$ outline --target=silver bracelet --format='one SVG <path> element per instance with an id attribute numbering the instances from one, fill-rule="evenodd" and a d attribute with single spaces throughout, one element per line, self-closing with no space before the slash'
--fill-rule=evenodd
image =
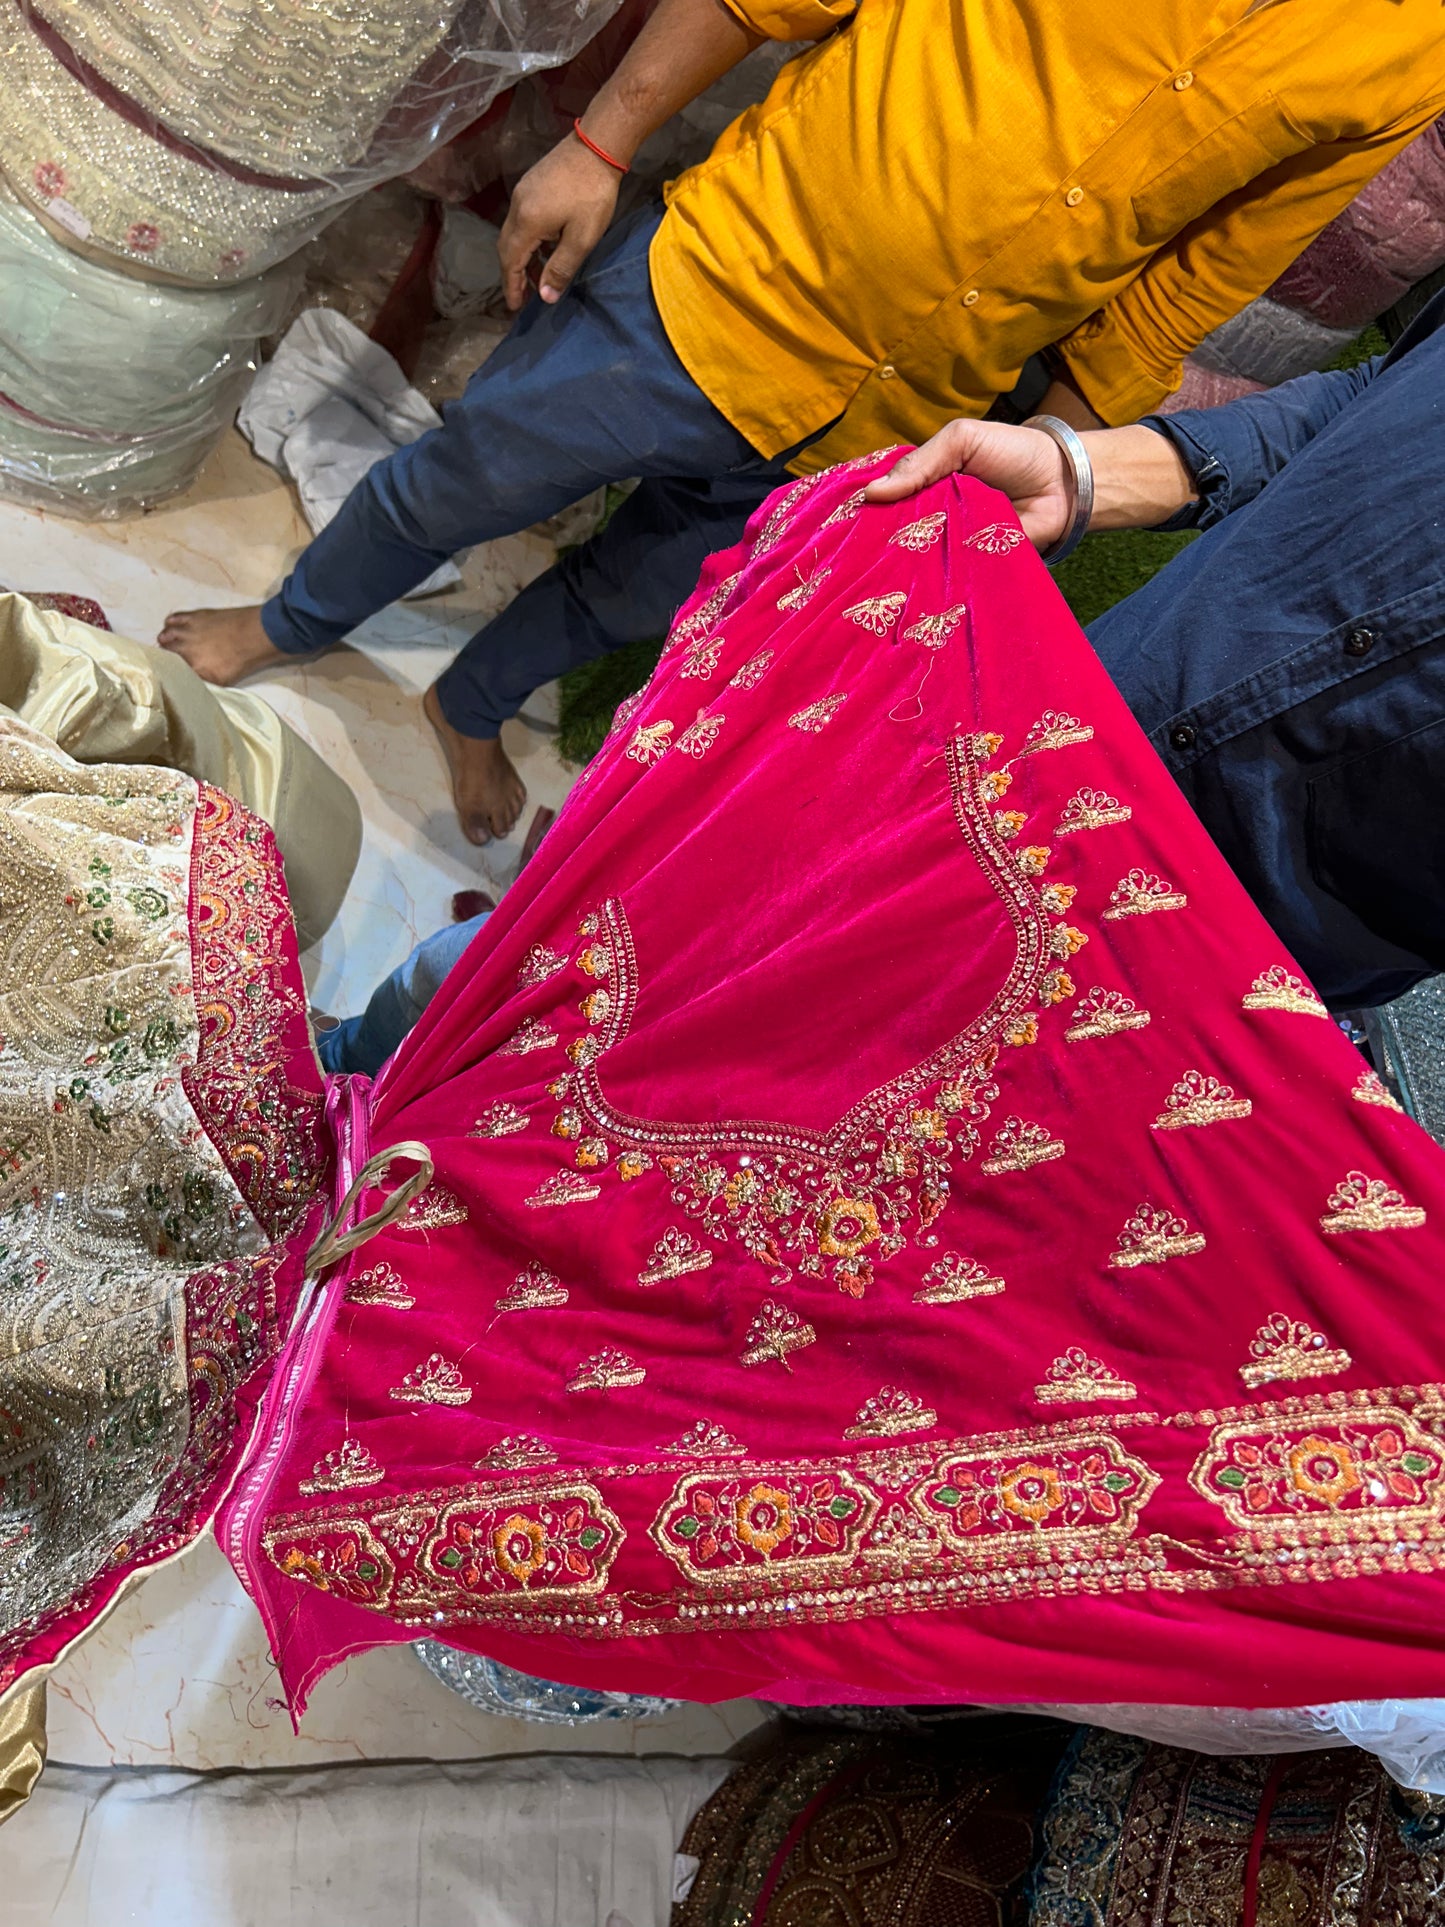
<path id="1" fill-rule="evenodd" d="M 1061 419 L 1051 415 L 1035 415 L 1022 425 L 1036 429 L 1050 437 L 1059 447 L 1071 472 L 1074 486 L 1074 504 L 1072 520 L 1061 538 L 1041 559 L 1047 567 L 1055 567 L 1073 553 L 1088 530 L 1094 505 L 1094 474 L 1088 452 L 1076 431 Z"/>

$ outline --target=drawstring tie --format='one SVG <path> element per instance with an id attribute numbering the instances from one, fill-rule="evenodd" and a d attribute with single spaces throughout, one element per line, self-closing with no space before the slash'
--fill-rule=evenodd
<path id="1" fill-rule="evenodd" d="M 401 1141 L 373 1154 L 370 1147 L 371 1078 L 359 1074 L 328 1077 L 325 1114 L 336 1149 L 333 1214 L 313 1243 L 305 1261 L 305 1276 L 312 1280 L 396 1222 L 432 1180 L 435 1168 L 428 1146 L 416 1140 Z M 378 1187 L 393 1163 L 402 1160 L 416 1163 L 417 1169 L 387 1194 L 381 1205 L 358 1224 L 348 1224 L 366 1190 Z"/>

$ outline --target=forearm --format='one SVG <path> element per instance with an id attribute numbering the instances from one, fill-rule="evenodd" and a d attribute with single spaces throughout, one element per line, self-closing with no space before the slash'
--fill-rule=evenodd
<path id="1" fill-rule="evenodd" d="M 658 128 L 737 64 L 762 40 L 748 31 L 720 0 L 662 0 L 616 71 L 593 98 L 582 118 L 584 130 L 597 144 L 619 160 L 630 163 L 638 147 Z"/>
<path id="2" fill-rule="evenodd" d="M 1094 474 L 1094 507 L 1089 526 L 1093 530 L 1150 528 L 1168 520 L 1198 498 L 1193 477 L 1172 440 L 1144 426 L 1133 426 L 1084 433 L 1081 438 L 1091 460 Z"/>

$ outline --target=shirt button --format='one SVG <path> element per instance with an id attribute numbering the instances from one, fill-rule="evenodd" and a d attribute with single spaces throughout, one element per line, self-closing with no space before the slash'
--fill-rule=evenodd
<path id="1" fill-rule="evenodd" d="M 1193 84 L 1194 78 L 1193 71 L 1185 70 L 1175 76 L 1172 83 L 1173 89 L 1181 92 L 1187 89 Z"/>
<path id="2" fill-rule="evenodd" d="M 898 370 L 891 364 L 882 364 L 878 370 L 879 380 L 890 380 L 896 378 Z"/>
<path id="3" fill-rule="evenodd" d="M 1183 751 L 1192 747 L 1196 740 L 1196 730 L 1192 725 L 1180 724 L 1171 729 L 1169 739 L 1171 746 L 1177 750 Z"/>
<path id="4" fill-rule="evenodd" d="M 1344 641 L 1344 652 L 1351 657 L 1363 657 L 1373 649 L 1377 640 L 1376 635 L 1370 629 L 1361 627 L 1351 631 Z"/>
<path id="5" fill-rule="evenodd" d="M 979 291 L 975 288 L 966 292 L 962 298 L 963 305 L 972 307 L 979 300 Z"/>
<path id="6" fill-rule="evenodd" d="M 1076 185 L 1068 190 L 1064 198 L 1066 203 L 1070 207 L 1076 207 L 1081 203 L 1084 197 L 1084 190 Z"/>

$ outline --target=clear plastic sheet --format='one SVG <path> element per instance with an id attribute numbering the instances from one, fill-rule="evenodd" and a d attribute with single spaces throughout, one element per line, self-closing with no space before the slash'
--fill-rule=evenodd
<path id="1" fill-rule="evenodd" d="M 470 1704 L 487 1713 L 541 1724 L 571 1726 L 655 1718 L 674 1712 L 683 1702 L 667 1699 L 593 1691 L 536 1679 L 495 1661 L 454 1649 L 433 1640 L 416 1641 L 414 1650 L 426 1669 Z"/>
<path id="2" fill-rule="evenodd" d="M 102 260 L 157 278 L 214 286 L 252 275 L 295 253 L 365 189 L 405 173 L 484 114 L 499 93 L 531 73 L 570 60 L 615 13 L 619 0 L 295 0 L 286 7 L 179 0 L 14 0 L 0 12 L 0 171 L 27 205 L 70 243 Z"/>
<path id="3" fill-rule="evenodd" d="M 189 486 L 215 441 L 229 422 L 258 364 L 258 341 L 277 327 L 295 298 L 300 272 L 286 267 L 235 288 L 183 291 L 112 273 L 63 248 L 15 199 L 0 191 L 0 494 L 74 517 L 116 516 L 151 506 Z"/>

